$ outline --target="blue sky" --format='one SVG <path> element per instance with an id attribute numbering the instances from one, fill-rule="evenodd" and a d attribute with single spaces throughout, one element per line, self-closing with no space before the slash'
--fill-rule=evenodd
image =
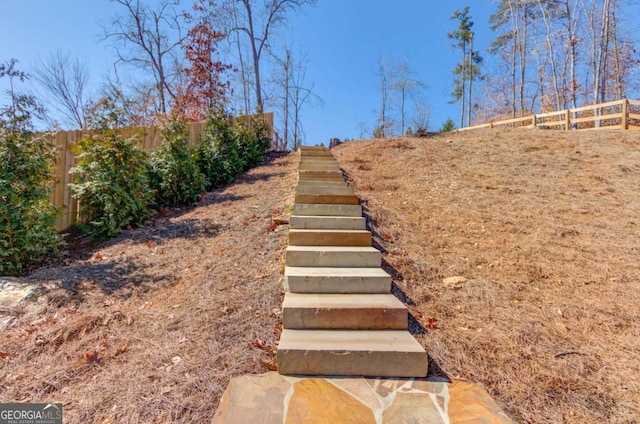
<path id="1" fill-rule="evenodd" d="M 453 49 L 447 35 L 457 24 L 449 19 L 452 12 L 469 4 L 475 25 L 475 47 L 483 52 L 494 36 L 488 29 L 488 18 L 495 10 L 497 2 L 490 0 L 451 0 L 447 1 L 409 0 L 318 0 L 316 6 L 308 7 L 289 21 L 289 27 L 283 33 L 288 43 L 306 52 L 308 59 L 307 82 L 315 82 L 315 92 L 324 100 L 324 107 L 306 108 L 303 118 L 306 135 L 305 144 L 327 143 L 331 137 L 346 138 L 370 137 L 380 100 L 376 70 L 378 60 L 384 54 L 397 61 L 407 61 L 415 73 L 415 77 L 429 86 L 425 96 L 432 110 L 430 129 L 437 129 L 449 117 L 457 117 L 458 107 L 448 103 L 452 79 L 451 72 L 460 55 Z M 114 59 L 112 51 L 99 41 L 100 28 L 97 22 L 106 20 L 118 12 L 118 7 L 107 0 L 0 0 L 0 62 L 17 57 L 23 69 L 28 70 L 38 57 L 44 58 L 58 49 L 89 64 L 92 84 L 97 87 L 104 76 L 111 70 Z M 192 0 L 183 0 L 183 7 L 189 7 Z M 484 51 L 485 60 L 490 65 L 491 57 Z"/>
<path id="2" fill-rule="evenodd" d="M 360 138 L 364 123 L 368 132 L 363 136 L 370 137 L 380 103 L 379 78 L 376 73 L 378 60 L 383 54 L 397 61 L 407 61 L 415 73 L 414 77 L 430 87 L 425 93 L 432 111 L 431 128 L 438 128 L 450 116 L 454 118 L 458 115 L 457 106 L 448 104 L 452 81 L 451 72 L 460 55 L 452 47 L 446 33 L 453 31 L 457 23 L 449 19 L 453 12 L 471 3 L 470 11 L 475 23 L 477 48 L 482 50 L 489 44 L 492 35 L 487 29 L 488 19 L 495 9 L 495 2 L 487 0 L 474 2 L 454 0 L 445 1 L 405 0 L 319 0 L 316 6 L 305 10 L 292 25 L 309 54 L 308 78 L 315 82 L 317 91 L 325 102 L 324 107 L 305 113 L 305 126 L 309 144 L 325 141 L 332 137 L 345 138 Z"/>

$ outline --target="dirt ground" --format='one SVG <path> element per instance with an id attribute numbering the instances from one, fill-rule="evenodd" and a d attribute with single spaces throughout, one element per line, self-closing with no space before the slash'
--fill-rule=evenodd
<path id="1" fill-rule="evenodd" d="M 298 154 L 284 156 L 274 156 L 264 165 L 250 171 L 235 183 L 206 195 L 196 208 L 166 211 L 140 228 L 126 231 L 106 244 L 82 249 L 74 233 L 69 255 L 32 272 L 25 280 L 39 286 L 31 298 L 7 312 L 14 317 L 7 329 L 0 333 L 0 401 L 63 402 L 65 423 L 94 423 L 209 422 L 231 375 L 264 372 L 274 367 L 275 347 L 280 331 L 280 308 L 282 300 L 282 272 L 286 242 L 286 227 L 275 225 L 272 218 L 286 214 L 293 201 Z"/>
<path id="2" fill-rule="evenodd" d="M 517 423 L 640 423 L 640 132 L 601 131 L 565 133 L 556 131 L 495 129 L 448 134 L 425 139 L 370 140 L 346 143 L 333 150 L 363 202 L 377 245 L 384 250 L 384 266 L 394 277 L 394 292 L 407 303 L 415 319 L 412 329 L 442 372 L 453 378 L 481 383 Z"/>

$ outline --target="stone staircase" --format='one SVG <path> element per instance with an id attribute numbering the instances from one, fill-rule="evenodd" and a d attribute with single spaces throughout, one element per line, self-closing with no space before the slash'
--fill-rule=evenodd
<path id="1" fill-rule="evenodd" d="M 289 244 L 286 255 L 285 282 L 285 296 L 283 304 L 283 329 L 277 353 L 278 372 L 284 375 L 315 375 L 405 377 L 424 377 L 427 373 L 427 353 L 408 331 L 408 312 L 406 306 L 390 293 L 391 277 L 381 269 L 381 253 L 371 246 L 371 233 L 367 231 L 359 201 L 352 188 L 346 185 L 342 172 L 329 150 L 324 148 L 302 147 L 298 184 L 290 223 Z"/>

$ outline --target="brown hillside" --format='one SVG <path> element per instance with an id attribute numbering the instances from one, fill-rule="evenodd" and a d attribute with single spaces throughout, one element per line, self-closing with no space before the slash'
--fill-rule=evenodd
<path id="1" fill-rule="evenodd" d="M 640 423 L 640 203 L 640 133 L 612 131 L 571 133 L 522 130 L 484 130 L 443 135 L 427 139 L 405 139 L 358 141 L 344 144 L 333 150 L 365 206 L 376 241 L 384 250 L 385 267 L 394 277 L 396 294 L 405 300 L 418 323 L 413 329 L 436 363 L 450 377 L 481 383 L 518 423 Z"/>

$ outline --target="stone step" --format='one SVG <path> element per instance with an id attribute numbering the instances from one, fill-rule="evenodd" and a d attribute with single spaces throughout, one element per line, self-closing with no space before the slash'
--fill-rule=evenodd
<path id="1" fill-rule="evenodd" d="M 381 253 L 376 249 L 372 247 L 320 246 L 288 246 L 286 252 L 286 266 L 299 267 L 338 267 L 336 268 L 348 267 L 369 268 L 381 266 Z"/>
<path id="2" fill-rule="evenodd" d="M 408 326 L 408 312 L 406 306 L 391 294 L 310 294 L 286 293 L 283 302 L 282 317 L 283 329 L 320 329 L 367 330 L 406 330 Z"/>
<path id="3" fill-rule="evenodd" d="M 358 217 L 362 217 L 362 205 L 348 205 L 326 204 L 305 204 L 295 203 L 292 209 L 292 215 L 303 216 L 339 216 Z"/>
<path id="4" fill-rule="evenodd" d="M 323 185 L 315 186 L 309 186 L 304 184 L 302 185 L 298 185 L 296 189 L 296 195 L 330 195 L 351 196 L 355 195 L 354 187 L 334 186 L 321 186 Z"/>
<path id="5" fill-rule="evenodd" d="M 317 165 L 312 165 L 314 166 L 300 166 L 299 168 L 299 172 L 338 172 L 342 173 L 341 168 L 336 165 L 337 166 L 331 165 L 325 165 L 321 166 Z"/>
<path id="6" fill-rule="evenodd" d="M 333 155 L 330 151 L 326 150 L 312 150 L 308 151 L 303 151 L 301 152 L 301 156 L 302 158 L 311 157 L 333 157 Z"/>
<path id="7" fill-rule="evenodd" d="M 306 157 L 301 157 L 299 164 L 306 163 L 338 163 L 338 161 L 332 156 L 304 156 Z"/>
<path id="8" fill-rule="evenodd" d="M 343 180 L 318 180 L 320 181 L 312 180 L 303 180 L 305 179 L 297 181 L 297 187 L 348 187 L 347 183 Z"/>
<path id="9" fill-rule="evenodd" d="M 319 151 L 317 150 L 324 151 L 329 151 L 329 149 L 327 147 L 323 146 L 316 146 L 300 145 L 299 148 L 301 152 L 310 151 Z"/>
<path id="10" fill-rule="evenodd" d="M 355 217 L 311 216 L 298 216 L 294 215 L 290 217 L 290 229 L 322 229 L 345 230 L 362 230 L 366 229 L 366 221 L 364 217 Z"/>
<path id="11" fill-rule="evenodd" d="M 327 171 L 299 170 L 299 180 L 314 180 L 318 181 L 323 180 L 333 180 L 344 181 L 344 177 L 341 171 Z"/>
<path id="12" fill-rule="evenodd" d="M 426 351 L 408 331 L 393 330 L 303 330 L 283 329 L 276 356 L 279 373 L 285 375 L 329 375 L 395 377 L 426 377 L 428 365 Z"/>
<path id="13" fill-rule="evenodd" d="M 340 163 L 333 157 L 325 156 L 327 157 L 320 157 L 317 156 L 313 157 L 307 157 L 301 158 L 300 163 L 299 161 L 299 166 L 308 165 L 325 165 L 329 164 L 333 165 L 337 165 Z"/>
<path id="14" fill-rule="evenodd" d="M 291 229 L 289 232 L 289 245 L 294 246 L 371 246 L 372 242 L 371 233 L 365 230 L 329 230 L 307 229 Z"/>
<path id="15" fill-rule="evenodd" d="M 314 204 L 329 204 L 352 205 L 359 205 L 359 198 L 355 195 L 343 195 L 321 194 L 296 194 L 294 201 L 295 203 Z"/>
<path id="16" fill-rule="evenodd" d="M 391 289 L 391 277 L 382 268 L 361 268 L 353 267 L 349 268 L 327 267 L 301 267 L 285 266 L 284 285 L 286 291 L 294 293 L 345 293 L 380 294 L 389 293 Z"/>

